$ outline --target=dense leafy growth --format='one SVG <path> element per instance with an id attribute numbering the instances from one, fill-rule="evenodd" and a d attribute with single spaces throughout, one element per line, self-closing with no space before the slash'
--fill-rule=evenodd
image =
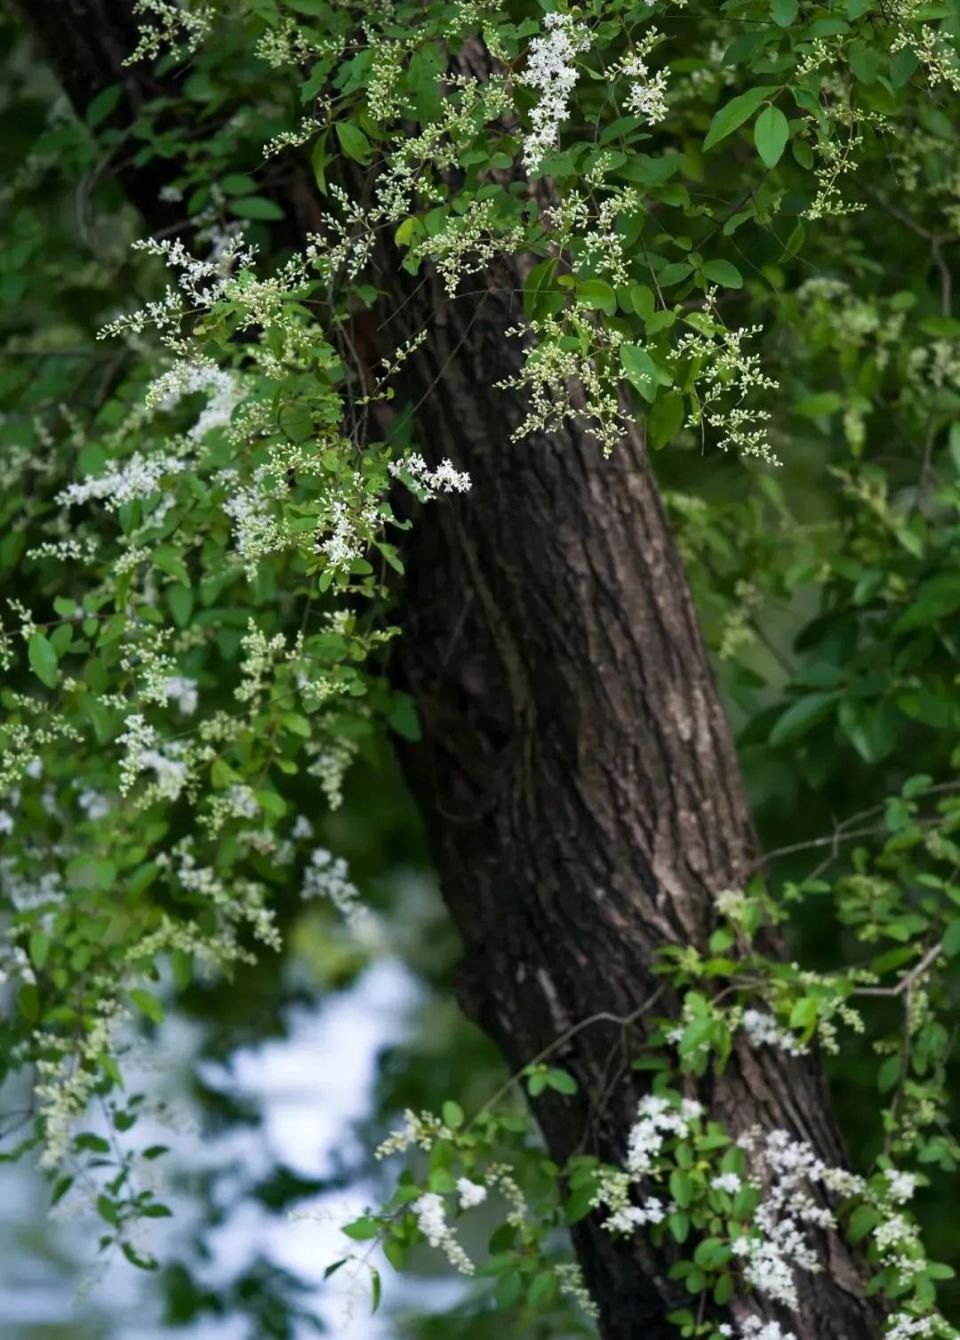
<path id="1" fill-rule="evenodd" d="M 653 1077 L 621 1168 L 584 1156 L 562 1169 L 547 1161 L 516 1091 L 571 1093 L 574 1082 L 552 1054 L 539 1057 L 468 1118 L 465 1093 L 421 1085 L 427 1104 L 384 1149 L 411 1158 L 382 1204 L 343 1229 L 379 1300 L 371 1243 L 398 1269 L 426 1238 L 462 1273 L 494 1278 L 493 1302 L 521 1327 L 589 1328 L 594 1308 L 558 1229 L 599 1213 L 610 1231 L 679 1244 L 673 1275 L 692 1300 L 673 1315 L 683 1336 L 788 1338 L 795 1273 L 821 1267 L 825 1226 L 862 1243 L 891 1337 L 957 1335 L 937 1304 L 955 1252 L 947 1189 L 913 1192 L 960 1161 L 949 1106 L 960 931 L 957 649 L 960 636 L 960 321 L 953 314 L 953 264 L 960 228 L 956 127 L 960 110 L 960 7 L 901 0 L 594 1 L 572 9 L 484 0 L 366 6 L 318 0 L 139 1 L 143 38 L 131 60 L 156 64 L 155 96 L 132 111 L 118 82 L 71 111 L 20 29 L 6 23 L 0 402 L 2 621 L 0 1067 L 33 1074 L 33 1109 L 11 1132 L 50 1171 L 56 1199 L 93 1188 L 105 1247 L 151 1268 L 135 1227 L 168 1211 L 137 1171 L 163 1152 L 137 1145 L 138 1100 L 124 1087 L 124 1039 L 161 1021 L 167 1004 L 281 953 L 302 896 L 325 898 L 358 939 L 353 965 L 372 950 L 371 915 L 343 858 L 320 845 L 321 807 L 338 808 L 348 768 L 382 763 L 386 732 L 417 739 L 414 705 L 389 686 L 391 574 L 403 572 L 401 535 L 424 505 L 457 508 L 470 463 L 429 459 L 403 395 L 403 370 L 431 329 L 393 347 L 386 317 L 429 268 L 454 304 L 470 286 L 524 275 L 513 338 L 526 352 L 515 378 L 529 409 L 515 451 L 570 417 L 587 424 L 604 453 L 642 421 L 739 734 L 760 826 L 776 851 L 745 889 L 719 891 L 709 954 L 678 944 L 661 962 L 665 991 L 640 1004 L 657 1019 L 634 1063 Z M 854 1171 L 829 1168 L 773 1131 L 736 1139 L 684 1094 L 685 1078 L 723 1066 L 738 1034 L 758 1046 L 839 1057 L 836 1091 L 858 1154 Z M 474 1262 L 452 1222 L 487 1200 L 498 1209 L 488 1256 Z M 799 962 L 769 956 L 764 927 L 791 919 Z M 148 225 L 126 199 L 136 178 L 157 185 Z M 388 343 L 370 355 L 369 322 Z"/>

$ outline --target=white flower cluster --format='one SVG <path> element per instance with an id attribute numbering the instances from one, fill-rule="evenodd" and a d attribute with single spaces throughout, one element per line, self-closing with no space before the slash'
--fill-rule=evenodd
<path id="1" fill-rule="evenodd" d="M 440 1118 L 427 1111 L 416 1114 L 410 1108 L 404 1111 L 404 1126 L 393 1133 L 375 1150 L 374 1157 L 379 1160 L 415 1147 L 425 1152 L 430 1150 L 435 1139 L 449 1132 Z"/>
<path id="2" fill-rule="evenodd" d="M 777 1321 L 764 1321 L 755 1317 L 748 1317 L 741 1325 L 739 1331 L 740 1340 L 798 1340 L 793 1332 L 785 1331 Z M 737 1334 L 731 1324 L 723 1323 L 717 1328 L 721 1336 L 728 1337 L 733 1337 Z"/>
<path id="3" fill-rule="evenodd" d="M 824 1163 L 807 1142 L 792 1139 L 786 1131 L 775 1130 L 764 1135 L 756 1129 L 743 1135 L 738 1142 L 748 1152 L 756 1185 L 764 1187 L 764 1197 L 754 1213 L 752 1231 L 733 1241 L 732 1248 L 743 1263 L 745 1277 L 760 1293 L 795 1310 L 799 1304 L 795 1275 L 796 1268 L 817 1274 L 822 1268 L 817 1254 L 804 1235 L 807 1228 L 832 1229 L 836 1219 L 827 1205 L 812 1198 L 812 1188 L 847 1196 L 864 1192 L 866 1184 L 858 1177 Z"/>
<path id="4" fill-rule="evenodd" d="M 456 1186 L 461 1208 L 465 1210 L 475 1207 L 484 1202 L 487 1197 L 487 1189 L 484 1185 L 476 1183 L 465 1177 L 460 1177 L 457 1181 Z"/>
<path id="5" fill-rule="evenodd" d="M 663 1201 L 652 1196 L 646 1198 L 642 1205 L 628 1204 L 615 1211 L 604 1222 L 604 1226 L 609 1232 L 628 1234 L 641 1227 L 662 1222 L 667 1212 L 667 1207 Z"/>
<path id="6" fill-rule="evenodd" d="M 141 713 L 127 715 L 124 731 L 117 736 L 116 745 L 125 747 L 120 764 L 120 793 L 126 795 L 143 772 L 153 770 L 156 781 L 148 789 L 144 799 L 145 804 L 157 798 L 176 801 L 186 785 L 188 778 L 188 766 L 178 754 L 176 741 L 159 747 L 156 729 L 146 722 Z"/>
<path id="7" fill-rule="evenodd" d="M 167 698 L 175 703 L 179 712 L 185 715 L 191 715 L 196 711 L 199 699 L 197 681 L 189 677 L 177 675 L 165 677 L 163 684 L 163 690 Z"/>
<path id="8" fill-rule="evenodd" d="M 904 1171 L 893 1169 L 887 1169 L 885 1175 L 889 1182 L 889 1193 L 891 1198 L 899 1204 L 903 1204 L 912 1199 L 917 1187 L 917 1179 L 914 1174 Z"/>
<path id="9" fill-rule="evenodd" d="M 768 1045 L 792 1055 L 806 1055 L 809 1049 L 800 1043 L 796 1035 L 787 1029 L 781 1029 L 772 1015 L 749 1007 L 744 1011 L 741 1020 L 741 1027 L 755 1046 Z"/>
<path id="10" fill-rule="evenodd" d="M 229 467 L 217 472 L 216 481 L 224 487 L 223 511 L 230 518 L 237 555 L 242 560 L 248 579 L 254 580 L 260 559 L 280 549 L 284 542 L 283 533 L 270 512 L 268 497 L 257 488 L 241 483 L 237 471 Z"/>
<path id="11" fill-rule="evenodd" d="M 638 1105 L 638 1117 L 628 1135 L 625 1170 L 603 1174 L 591 1204 L 610 1209 L 603 1226 L 610 1232 L 627 1234 L 647 1225 L 661 1222 L 670 1207 L 653 1196 L 646 1197 L 640 1205 L 631 1200 L 632 1190 L 655 1170 L 665 1142 L 669 1137 L 683 1137 L 689 1134 L 692 1123 L 702 1117 L 703 1109 L 699 1103 L 685 1098 L 678 1106 L 657 1095 L 646 1095 Z"/>
<path id="12" fill-rule="evenodd" d="M 143 59 L 155 60 L 168 51 L 190 52 L 196 49 L 208 35 L 212 24 L 213 9 L 204 4 L 194 8 L 188 8 L 171 0 L 134 0 L 133 12 L 138 22 L 139 41 L 134 51 L 122 64 L 129 65 Z"/>
<path id="13" fill-rule="evenodd" d="M 931 1316 L 917 1317 L 902 1312 L 895 1315 L 891 1320 L 890 1329 L 885 1332 L 883 1340 L 915 1340 L 915 1337 L 930 1337 L 936 1335 L 940 1329 L 938 1325 L 938 1319 Z"/>
<path id="14" fill-rule="evenodd" d="M 306 752 L 315 754 L 307 769 L 309 775 L 317 778 L 329 808 L 334 811 L 342 805 L 344 778 L 355 757 L 357 750 L 357 742 L 347 739 L 328 742 L 323 748 L 315 742 L 308 743 Z"/>
<path id="15" fill-rule="evenodd" d="M 432 470 L 420 453 L 415 453 L 402 460 L 390 463 L 388 468 L 394 478 L 406 478 L 412 481 L 423 500 L 433 499 L 441 492 L 449 493 L 453 492 L 466 493 L 471 489 L 471 479 L 467 472 L 457 471 L 450 460 L 446 458 Z"/>
<path id="16" fill-rule="evenodd" d="M 593 1301 L 585 1285 L 580 1267 L 574 1263 L 559 1263 L 553 1268 L 560 1292 L 567 1297 L 587 1315 L 595 1320 L 599 1320 L 599 1310 Z"/>
<path id="17" fill-rule="evenodd" d="M 540 93 L 540 100 L 531 110 L 532 132 L 524 138 L 523 161 L 528 171 L 536 171 L 546 152 L 557 144 L 560 124 L 567 118 L 569 100 L 577 81 L 575 62 L 576 55 L 590 48 L 589 35 L 585 25 L 573 21 L 570 15 L 554 12 L 544 17 L 545 34 L 534 38 L 530 45 L 527 66 L 522 82 Z"/>
<path id="18" fill-rule="evenodd" d="M 447 294 L 453 296 L 463 276 L 478 273 L 502 255 L 514 252 L 523 245 L 524 230 L 521 225 L 501 222 L 493 200 L 473 200 L 462 214 L 452 214 L 438 232 L 424 235 L 413 250 L 415 255 L 432 259 L 443 280 Z"/>
<path id="19" fill-rule="evenodd" d="M 670 356 L 676 359 L 689 359 L 700 366 L 697 381 L 694 413 L 690 421 L 695 425 L 706 424 L 718 432 L 720 450 L 734 449 L 746 456 L 755 456 L 771 465 L 780 464 L 769 442 L 765 425 L 770 418 L 770 413 L 748 405 L 748 398 L 752 392 L 777 389 L 778 383 L 763 372 L 759 355 L 747 352 L 743 346 L 747 338 L 762 333 L 761 325 L 731 330 L 716 319 L 716 289 L 707 292 L 706 311 L 697 319 L 696 333 L 685 333 Z"/>
<path id="20" fill-rule="evenodd" d="M 667 82 L 665 72 L 661 70 L 652 75 L 646 59 L 662 35 L 654 28 L 648 31 L 635 50 L 629 55 L 623 58 L 616 68 L 616 72 L 628 80 L 630 86 L 624 102 L 625 110 L 652 125 L 663 120 L 667 114 L 666 93 Z"/>
<path id="21" fill-rule="evenodd" d="M 337 499 L 333 502 L 329 522 L 330 533 L 320 547 L 334 570 L 348 571 L 352 563 L 362 556 L 365 546 L 367 533 L 379 525 L 380 515 L 379 503 L 371 500 L 362 506 L 359 514 L 349 506 L 347 501 Z"/>
<path id="22" fill-rule="evenodd" d="M 432 1247 L 441 1249 L 452 1266 L 459 1272 L 466 1275 L 473 1275 L 475 1268 L 459 1242 L 453 1229 L 446 1220 L 446 1208 L 443 1198 L 439 1194 L 430 1192 L 423 1195 L 411 1206 L 417 1221 L 417 1225 Z"/>
<path id="23" fill-rule="evenodd" d="M 370 910 L 361 902 L 359 892 L 350 878 L 347 863 L 343 858 L 335 857 L 326 848 L 316 848 L 311 854 L 303 875 L 301 894 L 304 898 L 326 898 L 334 905 L 344 918 L 353 933 L 359 938 L 369 934 L 374 919 Z"/>
<path id="24" fill-rule="evenodd" d="M 151 384 L 146 395 L 146 408 L 168 411 L 174 408 L 184 396 L 205 390 L 209 395 L 208 403 L 188 433 L 189 438 L 196 441 L 213 429 L 228 426 L 238 398 L 238 389 L 235 377 L 209 360 L 203 359 L 195 362 L 179 361 Z"/>
<path id="25" fill-rule="evenodd" d="M 94 500 L 103 501 L 111 511 L 136 499 L 146 498 L 159 491 L 165 477 L 184 471 L 189 466 L 187 461 L 168 454 L 158 454 L 148 458 L 135 451 L 132 456 L 122 464 L 104 474 L 70 484 L 57 495 L 57 501 L 64 506 L 75 506 Z"/>

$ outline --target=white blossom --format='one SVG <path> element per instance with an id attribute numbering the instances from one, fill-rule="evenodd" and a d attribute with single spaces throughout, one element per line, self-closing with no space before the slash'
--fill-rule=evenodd
<path id="1" fill-rule="evenodd" d="M 773 1016 L 755 1009 L 751 1008 L 744 1011 L 741 1021 L 741 1026 L 753 1045 L 768 1045 L 793 1055 L 805 1055 L 808 1050 L 793 1033 L 778 1026 Z"/>
<path id="2" fill-rule="evenodd" d="M 523 83 L 538 91 L 540 98 L 531 111 L 532 131 L 525 137 L 522 160 L 528 171 L 536 171 L 545 153 L 557 144 L 559 128 L 568 115 L 568 102 L 577 82 L 576 55 L 590 48 L 588 29 L 565 13 L 549 13 L 544 18 L 545 34 L 534 38 L 530 45 L 527 68 L 523 76 Z"/>
<path id="3" fill-rule="evenodd" d="M 443 1250 L 449 1262 L 462 1274 L 469 1275 L 474 1274 L 474 1265 L 467 1256 L 459 1242 L 452 1227 L 447 1223 L 445 1204 L 442 1197 L 436 1193 L 427 1192 L 418 1198 L 411 1207 L 416 1218 L 418 1227 L 432 1246 Z"/>
<path id="4" fill-rule="evenodd" d="M 196 710 L 198 703 L 197 681 L 189 677 L 181 676 L 167 676 L 164 681 L 163 687 L 167 698 L 175 702 L 179 712 L 185 715 L 190 715 Z"/>
<path id="5" fill-rule="evenodd" d="M 432 499 L 440 492 L 453 492 L 466 493 L 472 488 L 469 473 L 456 470 L 449 458 L 444 458 L 436 468 L 431 469 L 420 454 L 415 453 L 400 461 L 391 462 L 388 469 L 395 478 L 406 476 L 419 486 L 426 499 Z"/>
<path id="6" fill-rule="evenodd" d="M 487 1197 L 487 1188 L 481 1184 L 476 1183 L 465 1177 L 461 1177 L 457 1181 L 456 1186 L 461 1208 L 466 1209 L 472 1208 L 484 1202 Z"/>
<path id="7" fill-rule="evenodd" d="M 894 1169 L 887 1169 L 885 1174 L 889 1182 L 889 1193 L 893 1200 L 902 1204 L 913 1198 L 917 1184 L 917 1177 L 911 1173 Z"/>

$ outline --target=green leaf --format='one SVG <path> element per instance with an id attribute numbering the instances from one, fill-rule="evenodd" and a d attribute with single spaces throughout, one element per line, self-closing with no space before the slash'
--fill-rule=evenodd
<path id="1" fill-rule="evenodd" d="M 287 802 L 275 791 L 266 788 L 255 790 L 255 797 L 262 810 L 275 817 L 282 818 L 287 812 Z"/>
<path id="2" fill-rule="evenodd" d="M 816 1023 L 818 1016 L 817 1002 L 811 997 L 803 997 L 795 1002 L 792 1008 L 789 1023 L 791 1029 L 803 1029 L 812 1028 Z"/>
<path id="3" fill-rule="evenodd" d="M 534 1308 L 547 1306 L 551 1304 L 556 1296 L 557 1288 L 556 1276 L 552 1272 L 542 1271 L 534 1277 L 527 1294 L 527 1302 L 529 1306 Z"/>
<path id="4" fill-rule="evenodd" d="M 861 1204 L 855 1209 L 851 1215 L 846 1235 L 853 1244 L 862 1240 L 880 1221 L 880 1215 L 873 1205 Z"/>
<path id="5" fill-rule="evenodd" d="M 244 174 L 235 173 L 229 174 L 220 179 L 219 185 L 224 192 L 229 195 L 248 196 L 256 193 L 257 184 L 252 177 Z"/>
<path id="6" fill-rule="evenodd" d="M 58 660 L 55 649 L 44 635 L 39 633 L 35 633 L 30 636 L 28 643 L 28 658 L 30 666 L 36 676 L 48 687 L 52 688 L 56 686 L 59 677 Z"/>
<path id="7" fill-rule="evenodd" d="M 839 410 L 844 402 L 836 392 L 827 391 L 805 397 L 795 403 L 793 407 L 795 413 L 811 418 L 832 414 Z"/>
<path id="8" fill-rule="evenodd" d="M 495 1291 L 495 1300 L 498 1307 L 504 1309 L 512 1307 L 518 1302 L 523 1293 L 523 1280 L 518 1272 L 511 1270 L 501 1275 Z"/>
<path id="9" fill-rule="evenodd" d="M 669 1215 L 668 1224 L 671 1234 L 678 1243 L 682 1244 L 686 1242 L 690 1232 L 690 1219 L 688 1214 L 681 1210 L 676 1210 Z"/>
<path id="10" fill-rule="evenodd" d="M 693 1197 L 693 1183 L 688 1173 L 679 1169 L 674 1169 L 670 1176 L 669 1182 L 670 1192 L 674 1201 L 680 1209 L 686 1209 L 690 1204 Z"/>
<path id="11" fill-rule="evenodd" d="M 632 344 L 620 344 L 620 360 L 626 376 L 630 382 L 648 402 L 652 403 L 656 397 L 658 381 L 656 365 L 647 351 L 640 346 Z"/>
<path id="12" fill-rule="evenodd" d="M 746 122 L 763 103 L 779 91 L 775 86 L 760 86 L 737 96 L 723 106 L 715 113 L 703 145 L 704 151 L 708 151 Z"/>
<path id="13" fill-rule="evenodd" d="M 661 288 L 669 287 L 676 284 L 689 277 L 692 272 L 692 267 L 689 262 L 673 262 L 663 267 L 657 274 L 657 282 Z"/>
<path id="14" fill-rule="evenodd" d="M 769 741 L 771 745 L 778 746 L 795 741 L 807 733 L 817 724 L 833 713 L 839 695 L 835 692 L 811 694 L 797 700 L 778 719 L 770 734 Z"/>
<path id="15" fill-rule="evenodd" d="M 703 275 L 711 283 L 734 289 L 742 288 L 744 281 L 740 270 L 732 263 L 723 259 L 716 259 L 706 263 L 703 268 Z"/>
<path id="16" fill-rule="evenodd" d="M 167 588 L 166 599 L 172 615 L 177 626 L 181 628 L 185 627 L 189 621 L 193 608 L 194 603 L 192 590 L 187 586 L 177 583 Z"/>
<path id="17" fill-rule="evenodd" d="M 683 427 L 685 418 L 684 397 L 679 391 L 671 391 L 659 397 L 649 412 L 647 424 L 649 441 L 652 448 L 657 451 L 667 445 Z"/>
<path id="18" fill-rule="evenodd" d="M 421 739 L 421 728 L 419 718 L 414 700 L 409 694 L 399 693 L 395 696 L 387 718 L 388 725 L 393 732 L 405 739 L 415 743 Z"/>
<path id="19" fill-rule="evenodd" d="M 343 121 L 336 124 L 335 130 L 342 152 L 349 158 L 365 166 L 370 162 L 372 155 L 372 146 L 366 134 L 361 128 L 351 121 Z"/>
<path id="20" fill-rule="evenodd" d="M 229 206 L 230 212 L 236 217 L 254 220 L 273 221 L 284 219 L 284 212 L 276 203 L 264 197 L 254 196 L 240 198 L 230 201 Z"/>
<path id="21" fill-rule="evenodd" d="M 565 304 L 564 294 L 556 287 L 555 280 L 558 261 L 551 257 L 532 268 L 524 284 L 523 299 L 524 312 L 528 320 L 539 320 L 559 312 Z"/>
<path id="22" fill-rule="evenodd" d="M 31 933 L 29 943 L 29 955 L 32 962 L 37 969 L 42 969 L 48 957 L 50 945 L 49 936 L 41 930 L 36 930 Z"/>
<path id="23" fill-rule="evenodd" d="M 617 302 L 614 290 L 606 281 L 594 278 L 580 281 L 576 288 L 576 299 L 579 304 L 588 308 L 602 310 L 606 315 L 611 316 L 615 315 L 617 308 Z"/>
<path id="24" fill-rule="evenodd" d="M 327 157 L 326 150 L 328 135 L 325 131 L 316 141 L 311 152 L 311 162 L 317 186 L 322 195 L 327 195 L 326 170 Z"/>
<path id="25" fill-rule="evenodd" d="M 775 23 L 780 27 L 787 28 L 796 20 L 798 13 L 798 0 L 771 0 L 771 15 Z"/>
<path id="26" fill-rule="evenodd" d="M 464 1113 L 462 1108 L 459 1104 L 452 1100 L 448 1100 L 443 1103 L 442 1110 L 442 1115 L 444 1123 L 453 1130 L 457 1129 L 463 1125 L 464 1119 Z"/>
<path id="27" fill-rule="evenodd" d="M 646 285 L 638 284 L 631 286 L 629 291 L 630 301 L 635 313 L 645 321 L 649 320 L 654 314 L 656 302 L 652 289 Z M 960 471 L 960 463 L 957 470 Z"/>
<path id="28" fill-rule="evenodd" d="M 117 872 L 115 863 L 110 860 L 90 854 L 84 854 L 69 861 L 66 866 L 65 873 L 68 887 L 73 891 L 87 891 L 96 890 L 108 892 L 115 884 Z"/>
<path id="29" fill-rule="evenodd" d="M 904 87 L 909 81 L 919 66 L 919 59 L 913 48 L 908 45 L 898 50 L 892 58 L 890 65 L 890 81 L 894 88 Z"/>
<path id="30" fill-rule="evenodd" d="M 155 1024 L 163 1023 L 164 1013 L 162 1004 L 156 996 L 144 989 L 134 988 L 129 993 L 131 1001 Z"/>
<path id="31" fill-rule="evenodd" d="M 376 1238 L 379 1232 L 379 1227 L 375 1221 L 369 1217 L 364 1216 L 340 1228 L 343 1234 L 354 1240 L 362 1241 Z"/>
<path id="32" fill-rule="evenodd" d="M 874 84 L 879 76 L 882 65 L 882 59 L 880 53 L 863 41 L 857 40 L 850 44 L 848 51 L 848 58 L 851 69 L 858 81 L 866 85 Z"/>
<path id="33" fill-rule="evenodd" d="M 118 83 L 107 86 L 98 93 L 88 106 L 85 116 L 86 125 L 92 130 L 104 121 L 117 106 L 123 93 L 123 86 Z"/>
<path id="34" fill-rule="evenodd" d="M 754 140 L 757 151 L 765 166 L 770 169 L 776 166 L 782 156 L 789 138 L 789 123 L 783 112 L 775 106 L 769 105 L 763 109 L 755 124 L 754 131 Z"/>
<path id="35" fill-rule="evenodd" d="M 570 1096 L 576 1093 L 578 1088 L 576 1081 L 567 1071 L 557 1068 L 553 1068 L 548 1071 L 547 1080 L 549 1087 L 562 1094 Z"/>
<path id="36" fill-rule="evenodd" d="M 928 626 L 960 609 L 960 572 L 945 572 L 932 577 L 918 586 L 911 604 L 895 623 L 893 631 L 897 634 Z"/>
<path id="37" fill-rule="evenodd" d="M 944 955 L 948 958 L 954 958 L 960 951 L 960 919 L 950 923 L 944 935 L 942 945 Z"/>
<path id="38" fill-rule="evenodd" d="M 901 1062 L 898 1054 L 885 1058 L 877 1072 L 877 1088 L 880 1093 L 888 1092 L 895 1087 L 899 1080 L 901 1071 Z"/>

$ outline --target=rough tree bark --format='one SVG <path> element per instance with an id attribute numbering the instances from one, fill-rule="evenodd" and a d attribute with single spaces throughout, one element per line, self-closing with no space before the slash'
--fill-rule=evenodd
<path id="1" fill-rule="evenodd" d="M 397 673 L 416 700 L 423 727 L 423 743 L 402 749 L 404 764 L 427 824 L 445 897 L 466 948 L 459 992 L 464 1009 L 496 1040 L 510 1066 L 519 1068 L 573 1025 L 594 1015 L 631 1016 L 655 988 L 649 968 L 664 944 L 706 944 L 716 892 L 739 884 L 755 856 L 755 843 L 734 752 L 684 574 L 636 433 L 608 461 L 576 427 L 515 445 L 509 435 L 524 413 L 518 395 L 491 388 L 517 368 L 521 349 L 504 334 L 516 318 L 520 274 L 505 269 L 477 296 L 448 301 L 434 281 L 398 292 L 391 344 L 428 325 L 431 336 L 409 371 L 418 438 L 430 456 L 449 456 L 474 479 L 469 497 L 423 510 L 407 546 Z M 629 1066 L 632 1030 L 643 1030 L 642 1014 L 630 1027 L 600 1020 L 576 1032 L 563 1047 L 562 1063 L 579 1081 L 575 1100 L 541 1099 L 536 1111 L 552 1154 L 560 1162 L 582 1148 L 619 1160 L 644 1082 Z M 780 1126 L 809 1141 L 827 1161 L 843 1162 L 843 1149 L 822 1078 L 814 1064 L 739 1047 L 722 1079 L 701 1083 L 699 1097 L 733 1129 Z M 119 66 L 133 44 L 128 0 L 17 0 L 63 84 L 80 109 L 104 86 L 122 77 L 133 107 L 150 93 L 150 81 Z M 636 1243 L 615 1241 L 590 1217 L 574 1229 L 575 1245 L 608 1340 L 666 1340 L 678 1333 L 664 1318 L 678 1298 L 665 1276 L 670 1260 Z M 827 1271 L 802 1281 L 802 1312 L 788 1323 L 801 1340 L 868 1340 L 881 1332 L 875 1306 L 865 1301 L 857 1261 L 833 1238 Z M 155 219 L 150 186 L 125 181 L 147 219 Z M 291 201 L 296 217 L 309 210 L 300 185 Z"/>

